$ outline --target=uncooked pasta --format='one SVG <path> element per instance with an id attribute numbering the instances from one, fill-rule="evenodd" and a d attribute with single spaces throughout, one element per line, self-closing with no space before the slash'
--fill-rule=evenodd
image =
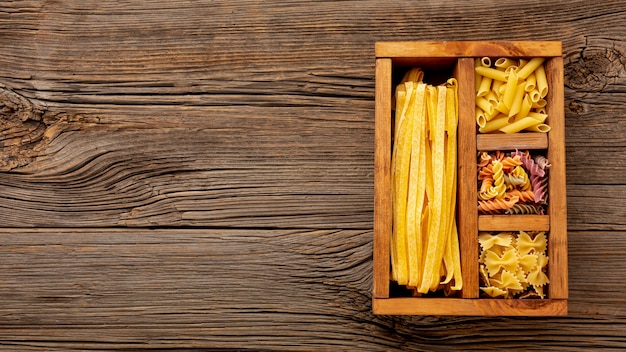
<path id="1" fill-rule="evenodd" d="M 477 159 L 478 199 L 478 211 L 482 214 L 499 215 L 497 214 L 516 215 L 533 214 L 540 215 L 545 214 L 547 205 L 548 185 L 548 172 L 550 164 L 547 158 L 541 154 L 531 155 L 529 151 L 516 151 L 510 152 L 497 151 L 491 152 L 479 152 Z"/>

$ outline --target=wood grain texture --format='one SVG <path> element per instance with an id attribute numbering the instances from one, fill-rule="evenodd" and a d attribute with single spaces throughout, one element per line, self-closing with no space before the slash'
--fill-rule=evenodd
<path id="1" fill-rule="evenodd" d="M 325 350 L 330 349 L 371 350 L 402 349 L 498 349 L 524 346 L 523 340 L 533 335 L 533 346 L 565 346 L 576 349 L 622 346 L 626 316 L 622 293 L 626 285 L 614 272 L 626 270 L 623 260 L 623 235 L 609 232 L 575 232 L 570 234 L 571 292 L 568 317 L 555 318 L 506 318 L 374 316 L 371 311 L 372 231 L 326 230 L 302 231 L 280 230 L 134 229 L 80 229 L 26 230 L 1 230 L 2 283 L 0 287 L 0 347 L 6 350 L 85 349 L 91 348 L 109 350 L 223 347 L 283 350 Z"/>
<path id="2" fill-rule="evenodd" d="M 376 59 L 375 137 L 374 168 L 374 211 L 373 270 L 373 296 L 382 298 L 389 297 L 390 267 L 390 250 L 392 227 L 391 170 L 391 159 L 390 155 L 392 136 L 391 126 L 392 62 L 390 58 Z"/>
<path id="3" fill-rule="evenodd" d="M 626 219 L 623 208 L 626 140 L 625 101 L 626 81 L 626 13 L 622 1 L 584 2 L 479 2 L 464 6 L 456 1 L 396 2 L 205 1 L 19 0 L 0 4 L 0 228 L 0 348 L 7 351 L 243 349 L 268 350 L 556 350 L 623 349 L 626 345 L 625 275 Z M 374 124 L 374 41 L 467 40 L 562 40 L 564 63 L 569 269 L 569 316 L 556 318 L 478 318 L 373 316 L 371 310 Z"/>
<path id="4" fill-rule="evenodd" d="M 459 110 L 459 116 L 457 140 L 457 166 L 457 191 L 458 197 L 457 210 L 463 209 L 464 216 L 457 215 L 458 223 L 459 245 L 461 256 L 461 265 L 463 281 L 463 286 L 461 294 L 462 298 L 477 298 L 479 294 L 479 283 L 477 258 L 479 254 L 478 237 L 473 234 L 478 234 L 477 181 L 475 176 L 476 150 L 477 145 L 474 120 L 475 99 L 474 92 L 473 60 L 469 58 L 460 58 L 454 72 L 459 84 L 458 94 Z"/>

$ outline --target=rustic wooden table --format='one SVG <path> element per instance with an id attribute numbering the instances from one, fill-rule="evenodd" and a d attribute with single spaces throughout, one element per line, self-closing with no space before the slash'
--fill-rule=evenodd
<path id="1" fill-rule="evenodd" d="M 7 350 L 176 350 L 204 348 L 286 350 L 395 350 L 508 349 L 577 350 L 626 347 L 626 215 L 623 204 L 626 145 L 626 8 L 623 1 L 486 1 L 463 4 L 457 1 L 397 2 L 361 1 L 137 1 L 91 0 L 33 1 L 0 2 L 0 348 Z M 570 303 L 567 318 L 506 318 L 374 316 L 371 311 L 373 214 L 374 42 L 421 40 L 561 40 L 564 52 Z"/>

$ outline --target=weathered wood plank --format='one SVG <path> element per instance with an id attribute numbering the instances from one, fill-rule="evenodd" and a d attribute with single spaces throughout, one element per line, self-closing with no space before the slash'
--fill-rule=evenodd
<path id="1" fill-rule="evenodd" d="M 623 333 L 626 322 L 626 312 L 623 295 L 626 285 L 621 275 L 626 269 L 623 262 L 624 234 L 608 232 L 574 232 L 570 234 L 570 293 L 569 316 L 558 318 L 502 318 L 408 317 L 374 316 L 371 311 L 372 232 L 353 230 L 195 230 L 191 229 L 147 230 L 102 229 L 98 230 L 62 229 L 36 230 L 0 230 L 0 264 L 0 348 L 38 348 L 113 349 L 185 347 L 261 348 L 294 350 L 357 349 L 363 350 L 448 348 L 452 349 L 517 347 L 527 336 L 533 336 L 533 345 L 545 349 L 561 349 L 564 343 L 574 348 L 626 347 Z M 469 325 L 475 331 L 490 330 L 489 335 L 467 334 Z"/>
<path id="2" fill-rule="evenodd" d="M 61 227 L 74 229 L 0 230 L 0 350 L 246 348 L 280 350 L 344 350 L 517 349 L 531 339 L 538 349 L 626 348 L 624 297 L 624 197 L 625 103 L 626 11 L 621 1 L 549 3 L 481 2 L 466 6 L 454 1 L 410 3 L 373 2 L 169 1 L 136 2 L 63 0 L 2 2 L 0 14 L 0 162 L 0 200 L 0 227 Z M 562 40 L 564 49 L 570 281 L 569 318 L 494 319 L 372 316 L 370 302 L 373 177 L 374 41 L 461 40 Z M 158 227 L 195 226 L 199 229 L 137 230 L 109 229 L 123 226 Z"/>

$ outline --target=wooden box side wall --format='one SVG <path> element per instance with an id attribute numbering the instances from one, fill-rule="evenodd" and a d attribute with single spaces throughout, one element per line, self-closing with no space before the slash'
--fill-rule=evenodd
<path id="1" fill-rule="evenodd" d="M 376 62 L 376 81 L 375 92 L 376 96 L 375 109 L 375 159 L 374 192 L 374 237 L 373 268 L 373 298 L 389 298 L 390 268 L 390 244 L 391 222 L 391 179 L 390 175 L 391 163 L 391 120 L 392 64 L 390 58 L 378 58 Z"/>
<path id="2" fill-rule="evenodd" d="M 548 117 L 547 123 L 552 127 L 548 135 L 548 158 L 552 165 L 549 172 L 548 195 L 548 214 L 550 218 L 550 230 L 548 240 L 548 254 L 549 258 L 548 271 L 550 282 L 548 288 L 549 297 L 555 299 L 568 299 L 567 231 L 566 194 L 565 145 L 564 115 L 564 90 L 560 89 L 549 89 L 546 106 Z M 560 56 L 551 58 L 545 64 L 546 73 L 549 87 L 564 87 L 563 68 L 563 60 Z"/>

